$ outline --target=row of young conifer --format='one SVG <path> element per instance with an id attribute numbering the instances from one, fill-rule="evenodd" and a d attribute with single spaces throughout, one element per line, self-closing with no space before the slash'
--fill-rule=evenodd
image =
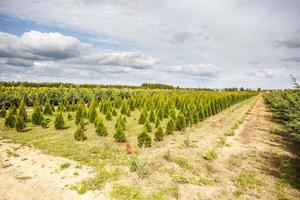
<path id="1" fill-rule="evenodd" d="M 84 133 L 85 129 L 85 125 L 87 121 L 94 124 L 96 133 L 100 136 L 107 136 L 108 133 L 101 116 L 105 116 L 105 120 L 111 121 L 116 116 L 115 131 L 113 137 L 116 142 L 126 142 L 126 137 L 125 133 L 126 127 L 126 118 L 130 117 L 132 112 L 138 110 L 140 115 L 136 122 L 143 125 L 144 129 L 137 137 L 138 145 L 147 147 L 151 146 L 153 126 L 155 127 L 154 140 L 161 141 L 165 135 L 173 134 L 174 131 L 180 131 L 189 126 L 197 123 L 212 115 L 214 115 L 226 108 L 232 105 L 255 95 L 255 93 L 247 92 L 214 92 L 192 91 L 161 91 L 149 92 L 148 90 L 137 92 L 136 90 L 133 92 L 129 91 L 129 95 L 125 96 L 118 96 L 114 95 L 103 98 L 96 98 L 97 94 L 93 94 L 94 98 L 86 98 L 79 99 L 66 97 L 59 101 L 49 98 L 45 100 L 40 100 L 40 96 L 46 96 L 41 94 L 34 97 L 34 102 L 29 104 L 33 104 L 33 114 L 29 117 L 27 113 L 25 99 L 20 102 L 18 107 L 14 104 L 2 102 L 2 107 L 0 112 L 0 116 L 5 118 L 5 127 L 14 128 L 18 131 L 22 131 L 26 128 L 26 124 L 31 121 L 33 125 L 40 126 L 47 128 L 50 121 L 47 116 L 55 114 L 54 127 L 57 129 L 65 129 L 65 124 L 64 113 L 67 112 L 67 119 L 73 120 L 72 112 L 76 112 L 74 121 L 77 126 L 74 136 L 75 140 L 82 140 L 88 139 Z M 164 129 L 161 124 L 163 119 L 167 119 L 167 124 Z"/>

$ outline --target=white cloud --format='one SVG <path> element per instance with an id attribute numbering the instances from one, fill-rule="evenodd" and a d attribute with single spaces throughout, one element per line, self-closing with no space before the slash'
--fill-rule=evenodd
<path id="1" fill-rule="evenodd" d="M 281 69 L 275 68 L 261 68 L 263 69 L 259 69 L 254 72 L 249 74 L 251 76 L 258 78 L 268 78 L 281 77 L 285 77 L 289 75 L 289 74 L 286 68 L 279 68 Z"/>
<path id="2" fill-rule="evenodd" d="M 63 59 L 80 56 L 86 54 L 93 45 L 85 43 L 80 42 L 77 38 L 66 36 L 60 33 L 54 32 L 45 33 L 36 31 L 29 31 L 31 32 L 26 32 L 20 37 L 11 34 L 0 32 L 0 57 L 15 58 L 20 58 L 32 60 L 57 59 Z"/>
<path id="3" fill-rule="evenodd" d="M 220 68 L 215 66 L 211 64 L 205 64 L 193 65 L 189 64 L 191 65 L 187 65 L 169 66 L 161 67 L 160 69 L 168 73 L 176 73 L 189 75 L 203 77 L 214 77 L 218 76 L 218 75 L 221 70 Z"/>

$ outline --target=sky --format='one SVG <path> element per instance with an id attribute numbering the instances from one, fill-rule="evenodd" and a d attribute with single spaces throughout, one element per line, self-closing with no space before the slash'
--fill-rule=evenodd
<path id="1" fill-rule="evenodd" d="M 64 82 L 137 85 L 143 83 L 161 83 L 170 84 L 181 87 L 202 87 L 223 88 L 227 87 L 270 88 L 291 88 L 290 73 L 300 80 L 300 0 L 185 0 L 42 0 L 0 0 L 0 81 Z"/>

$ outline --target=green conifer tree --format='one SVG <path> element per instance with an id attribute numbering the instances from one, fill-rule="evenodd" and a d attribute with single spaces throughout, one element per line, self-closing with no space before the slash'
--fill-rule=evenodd
<path id="1" fill-rule="evenodd" d="M 144 125 L 145 129 L 146 130 L 148 131 L 146 132 L 152 132 L 152 127 L 148 119 L 147 119 Z"/>
<path id="2" fill-rule="evenodd" d="M 172 134 L 175 130 L 175 124 L 173 118 L 170 118 L 170 119 L 167 124 L 166 129 L 166 135 L 168 135 Z"/>
<path id="3" fill-rule="evenodd" d="M 11 108 L 6 118 L 5 119 L 5 127 L 12 128 L 16 127 L 15 126 L 16 120 L 14 113 L 13 115 L 13 111 Z"/>
<path id="4" fill-rule="evenodd" d="M 122 127 L 119 125 L 116 127 L 116 131 L 114 135 L 113 136 L 113 137 L 116 142 L 121 142 L 119 143 L 126 142 L 126 138 Z"/>
<path id="5" fill-rule="evenodd" d="M 84 130 L 83 123 L 79 123 L 81 124 L 77 125 L 77 128 L 74 134 L 74 139 L 78 141 L 83 141 L 87 139 L 86 135 L 84 134 Z"/>
<path id="6" fill-rule="evenodd" d="M 97 135 L 102 136 L 106 136 L 108 135 L 107 130 L 104 124 L 102 117 L 98 116 L 96 122 L 96 127 L 95 132 L 96 130 Z"/>
<path id="7" fill-rule="evenodd" d="M 146 122 L 147 116 L 147 112 L 143 109 L 140 115 L 139 119 L 138 123 L 139 121 L 139 124 L 144 124 Z"/>
<path id="8" fill-rule="evenodd" d="M 161 125 L 159 125 L 155 133 L 155 140 L 158 141 L 162 141 L 164 136 L 163 127 L 162 129 Z"/>
<path id="9" fill-rule="evenodd" d="M 64 119 L 62 113 L 63 112 L 58 112 L 55 117 L 54 126 L 55 124 L 55 129 L 62 130 L 64 129 L 65 124 Z"/>
<path id="10" fill-rule="evenodd" d="M 45 104 L 45 107 L 43 113 L 46 115 L 52 115 L 53 112 L 52 111 L 51 107 L 50 100 L 48 99 Z"/>
<path id="11" fill-rule="evenodd" d="M 156 120 L 155 114 L 153 110 L 151 110 L 149 116 L 149 120 L 151 123 L 155 123 L 155 118 Z"/>
<path id="12" fill-rule="evenodd" d="M 137 137 L 138 142 L 138 146 L 141 147 L 151 147 L 151 137 L 147 132 L 147 130 L 143 130 Z"/>

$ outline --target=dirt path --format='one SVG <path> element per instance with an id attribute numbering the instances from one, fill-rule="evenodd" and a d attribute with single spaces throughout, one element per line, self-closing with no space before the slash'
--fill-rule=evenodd
<path id="1" fill-rule="evenodd" d="M 215 161 L 214 166 L 218 169 L 217 176 L 220 176 L 224 184 L 218 184 L 213 193 L 206 196 L 222 199 L 233 199 L 237 198 L 246 199 L 300 199 L 300 189 L 299 185 L 300 181 L 300 159 L 297 152 L 293 150 L 294 143 L 288 138 L 286 133 L 282 131 L 282 127 L 271 120 L 271 114 L 266 107 L 263 98 L 260 98 L 245 121 L 236 131 L 236 135 L 230 139 L 231 145 L 220 149 L 220 154 L 219 159 Z M 241 180 L 239 183 L 239 177 L 244 177 L 245 186 L 241 186 Z M 255 179 L 255 183 L 250 183 Z"/>
<path id="2" fill-rule="evenodd" d="M 4 141 L 0 141 L 0 200 L 33 200 L 74 199 L 78 200 L 81 199 L 103 199 L 103 195 L 99 193 L 87 193 L 83 195 L 79 195 L 74 191 L 69 189 L 68 186 L 73 184 L 93 175 L 93 173 L 91 169 L 79 165 L 75 162 L 64 158 L 56 157 L 43 154 L 31 147 L 22 146 L 19 144 L 8 143 Z"/>

